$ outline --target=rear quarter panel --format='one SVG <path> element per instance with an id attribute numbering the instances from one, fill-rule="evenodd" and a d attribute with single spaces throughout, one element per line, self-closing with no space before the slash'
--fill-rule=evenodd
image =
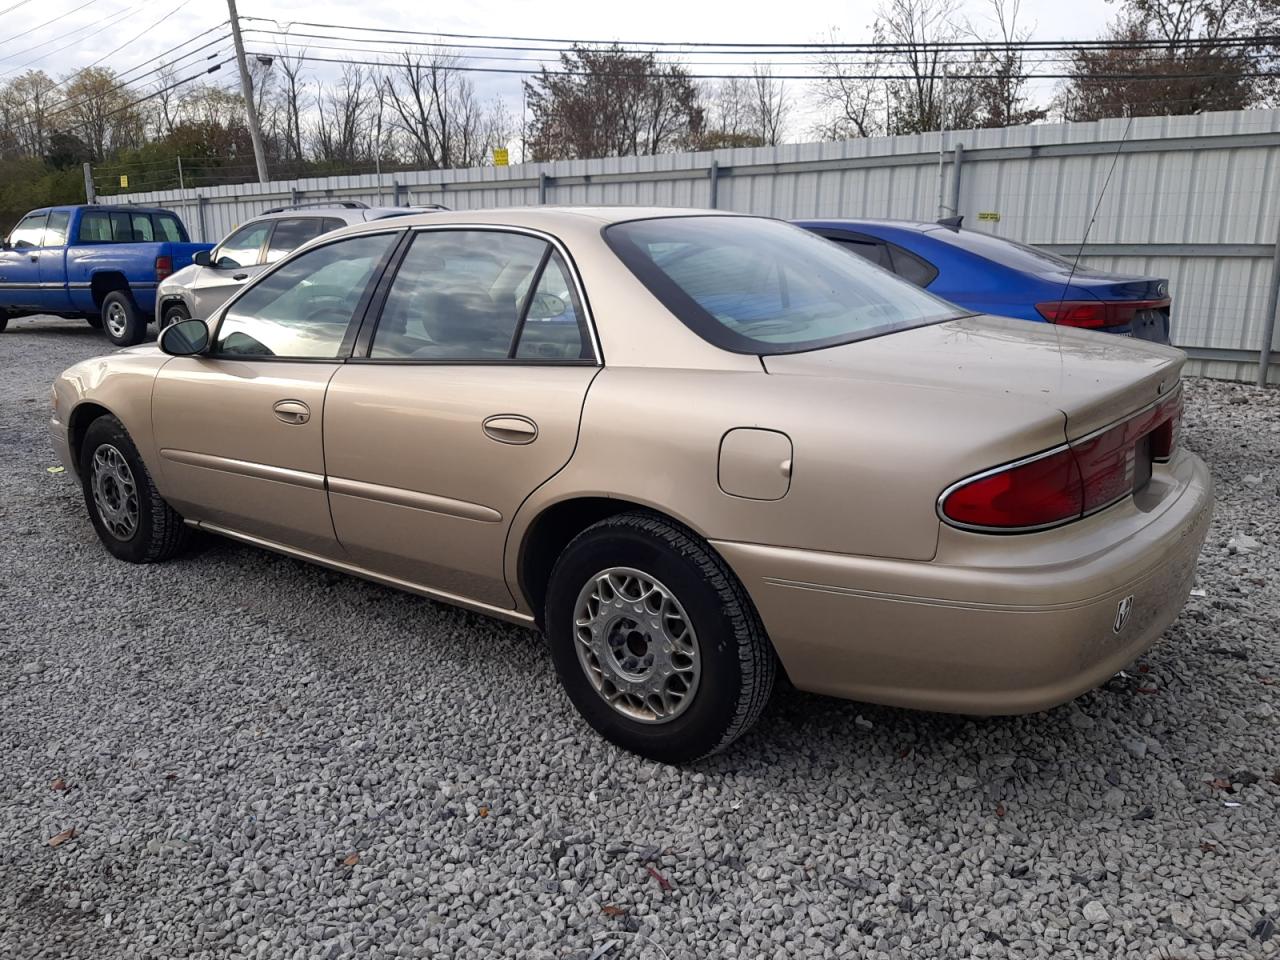
<path id="1" fill-rule="evenodd" d="M 531 496 L 514 519 L 507 555 L 509 583 L 517 583 L 518 546 L 537 515 L 556 502 L 583 496 L 620 498 L 667 513 L 709 539 L 789 546 L 845 554 L 927 561 L 935 556 L 938 540 L 937 497 L 948 484 L 970 473 L 1064 441 L 1064 416 L 1052 407 L 911 385 L 751 372 L 607 367 L 593 382 L 584 407 L 578 447 L 566 467 Z M 720 445 L 725 433 L 741 426 L 784 432 L 794 445 L 790 489 L 781 500 L 753 500 L 724 493 L 717 480 Z"/>

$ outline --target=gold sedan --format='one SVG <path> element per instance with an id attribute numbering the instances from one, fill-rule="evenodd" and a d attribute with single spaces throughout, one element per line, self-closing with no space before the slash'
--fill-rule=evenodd
<path id="1" fill-rule="evenodd" d="M 208 531 L 546 631 L 559 676 L 576 708 L 607 739 L 651 758 L 680 762 L 723 749 L 757 720 L 780 669 L 802 690 L 908 707 L 990 715 L 1044 710 L 1090 689 L 1148 649 L 1180 611 L 1210 516 L 1213 486 L 1203 462 L 1177 446 L 1183 354 L 1171 348 L 1064 328 L 967 314 L 822 239 L 776 220 L 665 209 L 540 209 L 427 214 L 357 226 L 320 237 L 270 269 L 208 318 L 167 327 L 159 343 L 75 364 L 56 381 L 51 434 L 65 464 L 79 475 L 92 522 L 109 552 L 128 562 L 163 561 L 182 549 L 193 529 Z"/>

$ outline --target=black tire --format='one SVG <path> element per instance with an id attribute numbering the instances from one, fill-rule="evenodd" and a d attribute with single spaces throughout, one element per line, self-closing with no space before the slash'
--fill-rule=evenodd
<path id="1" fill-rule="evenodd" d="M 0 312 L 0 333 L 2 333 L 6 330 L 8 322 L 8 315 L 1 311 Z"/>
<path id="2" fill-rule="evenodd" d="M 616 745 L 647 758 L 668 763 L 684 763 L 723 750 L 755 724 L 768 700 L 776 673 L 776 657 L 749 596 L 725 562 L 695 532 L 665 518 L 646 513 L 626 513 L 603 520 L 578 535 L 559 556 L 550 579 L 545 614 L 547 634 L 558 675 L 573 704 L 597 732 Z M 686 613 L 697 639 L 700 676 L 688 705 L 668 721 L 655 723 L 633 719 L 611 706 L 597 689 L 579 658 L 574 615 L 580 593 L 602 570 L 618 566 L 642 572 L 666 587 Z"/>
<path id="3" fill-rule="evenodd" d="M 159 330 L 162 330 L 171 325 L 191 318 L 190 313 L 184 303 L 175 303 L 168 306 L 163 310 Z"/>
<path id="4" fill-rule="evenodd" d="M 104 334 L 117 346 L 131 346 L 142 342 L 145 336 L 147 327 L 147 318 L 142 315 L 128 290 L 116 290 L 107 294 L 103 301 L 101 310 L 104 323 Z M 116 322 L 111 318 L 116 313 Z"/>
<path id="5" fill-rule="evenodd" d="M 99 330 L 103 328 L 103 322 L 101 316 L 90 316 L 85 319 L 89 326 L 94 329 Z"/>
<path id="6" fill-rule="evenodd" d="M 123 425 L 113 416 L 103 416 L 93 421 L 88 428 L 79 456 L 79 465 L 84 499 L 96 532 L 107 550 L 119 559 L 134 563 L 149 563 L 167 560 L 186 549 L 193 531 L 183 523 L 183 518 L 166 503 L 156 489 L 148 471 Z M 114 534 L 95 497 L 94 487 L 97 477 L 94 471 L 94 460 L 100 449 L 108 460 L 113 456 L 107 448 L 115 451 L 122 457 L 132 477 L 136 517 L 131 534 L 117 526 Z M 126 489 L 116 481 L 116 502 L 127 501 L 128 496 L 118 496 Z"/>

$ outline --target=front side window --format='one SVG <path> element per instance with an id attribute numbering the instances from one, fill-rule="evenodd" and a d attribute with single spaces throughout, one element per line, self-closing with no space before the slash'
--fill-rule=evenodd
<path id="1" fill-rule="evenodd" d="M 850 342 L 966 315 L 958 308 L 872 266 L 817 235 L 780 221 L 745 217 L 695 216 L 659 218 L 618 223 L 606 228 L 605 239 L 616 254 L 668 310 L 707 341 L 731 352 L 767 355 L 803 351 Z"/>
<path id="2" fill-rule="evenodd" d="M 268 264 L 276 262 L 301 245 L 319 235 L 322 221 L 318 218 L 292 218 L 277 220 L 269 243 L 266 260 Z"/>
<path id="3" fill-rule="evenodd" d="M 216 334 L 213 351 L 215 355 L 251 358 L 337 358 L 356 311 L 367 288 L 398 237 L 389 233 L 348 238 L 307 251 L 269 274 L 230 304 Z"/>
<path id="4" fill-rule="evenodd" d="M 461 229 L 418 232 L 391 286 L 371 345 L 371 358 L 481 360 L 504 359 L 511 356 L 516 330 L 549 245 L 545 241 L 522 234 Z"/>
<path id="5" fill-rule="evenodd" d="M 44 247 L 57 247 L 66 245 L 69 218 L 68 210 L 50 212 L 44 238 Z"/>
<path id="6" fill-rule="evenodd" d="M 258 265 L 262 246 L 271 226 L 271 221 L 261 221 L 244 227 L 224 240 L 213 256 L 212 262 L 219 268 L 227 269 Z"/>
<path id="7" fill-rule="evenodd" d="M 10 243 L 13 248 L 18 249 L 32 248 L 41 246 L 47 218 L 47 213 L 42 212 L 24 217 L 13 230 L 10 236 Z"/>

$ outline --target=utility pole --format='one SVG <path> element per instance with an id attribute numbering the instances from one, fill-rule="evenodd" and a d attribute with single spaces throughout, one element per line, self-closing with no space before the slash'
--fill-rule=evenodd
<path id="1" fill-rule="evenodd" d="M 235 0 L 227 0 L 234 46 L 240 75 L 242 94 L 245 101 L 246 109 L 255 158 L 259 182 L 264 183 L 269 182 L 262 138 L 252 84 L 248 70 Z"/>
<path id="2" fill-rule="evenodd" d="M 83 163 L 83 172 L 86 197 L 86 203 L 91 204 L 96 203 L 96 197 L 91 163 L 87 161 Z"/>

